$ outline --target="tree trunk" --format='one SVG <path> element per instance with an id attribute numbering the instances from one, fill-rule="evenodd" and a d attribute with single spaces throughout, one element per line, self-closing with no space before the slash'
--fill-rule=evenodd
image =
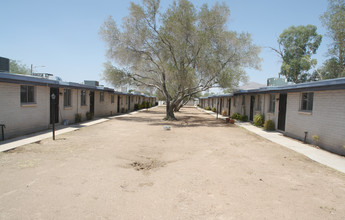
<path id="1" fill-rule="evenodd" d="M 171 103 L 170 104 L 170 100 L 167 100 L 166 105 L 166 118 L 165 116 L 164 120 L 174 121 L 177 120 L 175 116 L 174 115 L 174 111 L 175 105 Z"/>

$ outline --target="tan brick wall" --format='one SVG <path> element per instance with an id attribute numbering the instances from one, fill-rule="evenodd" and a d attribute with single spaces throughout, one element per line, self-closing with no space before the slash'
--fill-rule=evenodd
<path id="1" fill-rule="evenodd" d="M 299 111 L 300 107 L 301 93 L 288 93 L 287 100 L 286 130 L 286 133 L 290 136 L 303 140 L 304 138 L 304 132 L 307 131 L 308 135 L 307 141 L 311 143 L 313 141 L 312 136 L 317 134 L 320 138 L 319 144 L 326 149 L 337 153 L 345 155 L 345 151 L 344 147 L 345 143 L 345 90 L 336 90 L 334 91 L 318 91 L 314 92 L 313 109 L 312 113 L 307 113 Z"/>
<path id="2" fill-rule="evenodd" d="M 100 99 L 100 91 L 95 91 L 95 116 L 99 117 L 102 116 L 109 116 L 115 114 L 117 111 L 117 100 L 115 95 L 114 98 L 114 103 L 111 103 L 111 96 L 112 94 L 108 92 L 104 92 L 104 101 L 101 102 Z"/>
<path id="3" fill-rule="evenodd" d="M 5 139 L 45 129 L 49 127 L 50 108 L 49 101 L 50 103 L 49 95 L 50 91 L 49 87 L 43 86 L 35 86 L 35 104 L 26 105 L 20 103 L 20 84 L 0 83 L 0 124 L 6 124 L 5 135 Z"/>

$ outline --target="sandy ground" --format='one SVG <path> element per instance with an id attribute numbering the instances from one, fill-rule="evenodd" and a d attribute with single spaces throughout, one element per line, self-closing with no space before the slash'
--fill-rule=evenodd
<path id="1" fill-rule="evenodd" d="M 156 108 L 149 111 L 111 120 L 103 123 L 58 136 L 56 142 L 49 139 L 0 154 L 0 219 L 345 219 L 345 175 L 308 159 L 303 156 L 268 141 L 236 126 L 227 124 L 193 108 L 184 108 L 176 116 L 181 120 L 171 123 L 162 121 L 164 108 Z M 171 131 L 164 130 L 163 125 L 171 125 Z"/>

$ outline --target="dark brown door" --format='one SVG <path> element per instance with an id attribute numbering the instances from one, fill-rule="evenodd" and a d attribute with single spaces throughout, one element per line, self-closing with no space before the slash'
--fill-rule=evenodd
<path id="1" fill-rule="evenodd" d="M 90 113 L 94 113 L 94 91 L 90 91 Z"/>
<path id="2" fill-rule="evenodd" d="M 59 121 L 59 88 L 50 88 L 50 124 L 54 123 L 53 122 L 53 117 L 55 117 L 55 123 L 58 123 Z M 52 97 L 52 93 L 53 94 L 55 95 L 55 99 L 53 101 Z M 55 112 L 53 112 L 53 107 L 55 110 Z"/>
<path id="3" fill-rule="evenodd" d="M 255 102 L 255 96 L 251 96 L 250 107 L 250 121 L 253 121 L 254 108 Z"/>
<path id="4" fill-rule="evenodd" d="M 279 101 L 279 106 L 278 123 L 278 130 L 285 131 L 286 114 L 287 95 L 288 94 L 280 94 Z"/>

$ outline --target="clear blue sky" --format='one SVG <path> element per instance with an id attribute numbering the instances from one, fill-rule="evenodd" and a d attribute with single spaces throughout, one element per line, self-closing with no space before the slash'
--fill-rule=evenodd
<path id="1" fill-rule="evenodd" d="M 0 14 L 1 27 L 0 36 L 0 56 L 20 61 L 28 66 L 32 63 L 35 67 L 34 72 L 47 72 L 61 77 L 64 81 L 81 82 L 85 80 L 97 80 L 106 85 L 101 79 L 103 64 L 106 60 L 105 54 L 106 48 L 104 43 L 98 34 L 100 27 L 108 16 L 112 15 L 118 25 L 122 23 L 122 18 L 128 15 L 128 8 L 131 1 L 117 0 L 61 0 L 57 1 L 37 0 L 2 0 Z M 229 6 L 231 13 L 228 23 L 228 29 L 251 33 L 255 44 L 264 47 L 277 47 L 277 38 L 283 30 L 291 26 L 312 24 L 318 26 L 318 32 L 324 36 L 322 43 L 315 57 L 320 65 L 326 58 L 327 47 L 330 41 L 325 35 L 327 31 L 322 26 L 319 18 L 327 8 L 327 0 L 229 0 L 224 2 Z M 263 59 L 261 71 L 248 69 L 249 80 L 265 84 L 268 77 L 277 77 L 281 65 L 279 57 L 269 49 L 263 48 L 260 55 Z M 194 0 L 193 3 L 198 7 L 204 3 L 211 5 L 218 1 L 212 0 Z M 161 0 L 161 8 L 166 8 L 173 1 L 169 0 Z M 133 2 L 141 2 L 137 0 Z"/>

